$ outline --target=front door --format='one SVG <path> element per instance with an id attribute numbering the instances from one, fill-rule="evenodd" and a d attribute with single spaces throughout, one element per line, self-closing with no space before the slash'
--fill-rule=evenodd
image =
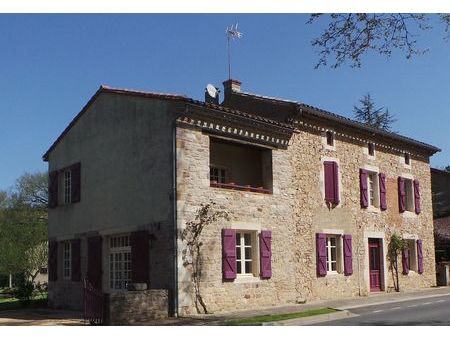
<path id="1" fill-rule="evenodd" d="M 382 270 L 381 263 L 381 239 L 369 239 L 369 263 L 370 285 L 370 291 L 381 291 L 381 268 Z"/>

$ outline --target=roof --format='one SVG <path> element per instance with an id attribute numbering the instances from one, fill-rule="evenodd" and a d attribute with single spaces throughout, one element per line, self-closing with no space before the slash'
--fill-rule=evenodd
<path id="1" fill-rule="evenodd" d="M 234 109 L 227 108 L 222 106 L 208 103 L 201 101 L 195 100 L 184 95 L 176 94 L 141 91 L 131 89 L 117 88 L 110 87 L 102 84 L 97 91 L 89 100 L 79 113 L 74 118 L 53 143 L 43 156 L 43 161 L 48 161 L 49 154 L 89 108 L 101 93 L 110 93 L 122 95 L 155 99 L 170 100 L 183 102 L 211 109 L 217 110 L 245 118 L 267 123 L 291 130 L 296 128 L 290 124 L 277 121 Z"/>
<path id="2" fill-rule="evenodd" d="M 373 135 L 378 135 L 409 144 L 413 146 L 420 147 L 428 151 L 433 154 L 442 150 L 434 146 L 396 133 L 378 129 L 367 125 L 346 117 L 325 110 L 320 108 L 297 101 L 283 99 L 279 98 L 260 95 L 248 92 L 239 92 L 233 91 L 233 95 L 269 101 L 273 103 L 282 103 L 295 105 L 302 110 L 302 112 L 339 123 L 371 133 Z"/>

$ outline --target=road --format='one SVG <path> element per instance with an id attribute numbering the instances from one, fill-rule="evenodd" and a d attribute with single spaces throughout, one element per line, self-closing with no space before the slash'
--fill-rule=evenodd
<path id="1" fill-rule="evenodd" d="M 346 309 L 354 316 L 344 319 L 319 323 L 313 325 L 328 326 L 360 326 L 369 325 L 376 326 L 399 325 L 450 325 L 450 295 L 445 296 L 440 296 L 383 304 Z"/>

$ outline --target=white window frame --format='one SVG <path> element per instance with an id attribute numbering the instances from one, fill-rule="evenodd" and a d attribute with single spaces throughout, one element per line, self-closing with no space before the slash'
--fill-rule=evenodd
<path id="1" fill-rule="evenodd" d="M 70 241 L 66 241 L 64 242 L 63 243 L 63 279 L 66 280 L 71 280 L 72 262 L 72 248 L 71 243 Z"/>
<path id="2" fill-rule="evenodd" d="M 70 204 L 71 202 L 71 197 L 72 177 L 72 173 L 70 169 L 66 169 L 68 170 L 64 170 L 63 177 L 63 195 L 64 199 L 63 199 L 65 204 Z"/>
<path id="3" fill-rule="evenodd" d="M 328 150 L 335 151 L 336 149 L 336 134 L 334 130 L 325 130 L 322 134 L 322 143 L 325 149 Z M 328 133 L 331 133 L 333 142 L 332 143 L 334 144 L 330 145 L 328 143 Z"/>
<path id="4" fill-rule="evenodd" d="M 237 267 L 237 271 L 239 271 L 239 267 L 241 272 L 237 272 L 237 277 L 254 277 L 258 276 L 259 257 L 258 242 L 258 232 L 250 230 L 236 230 L 236 242 L 237 242 L 238 233 L 240 237 L 240 244 L 236 243 L 236 259 Z M 245 271 L 245 262 L 251 262 L 251 271 Z M 250 245 L 245 245 L 245 235 L 250 235 Z M 245 252 L 245 248 L 250 248 L 251 258 L 247 258 Z M 238 249 L 240 253 L 240 259 L 238 259 Z"/>
<path id="5" fill-rule="evenodd" d="M 405 235 L 404 237 L 403 235 L 403 239 L 407 244 L 408 248 L 409 266 L 409 272 L 415 273 L 418 271 L 418 267 L 417 246 L 417 236 L 413 235 Z"/>
<path id="6" fill-rule="evenodd" d="M 120 235 L 112 236 L 109 239 L 109 288 L 112 290 L 128 290 L 128 284 L 131 283 L 131 266 L 132 262 L 131 255 L 131 236 L 128 234 L 124 234 Z"/>
<path id="7" fill-rule="evenodd" d="M 327 270 L 327 274 L 341 274 L 343 271 L 343 237 L 341 234 L 333 233 L 334 234 L 326 233 L 326 248 L 327 256 L 326 260 Z M 334 247 L 336 253 L 335 256 L 336 260 L 334 262 L 330 259 L 332 256 L 331 254 Z M 333 247 L 331 244 L 331 239 L 334 239 L 335 244 Z M 335 263 L 335 271 L 332 267 L 333 263 Z"/>

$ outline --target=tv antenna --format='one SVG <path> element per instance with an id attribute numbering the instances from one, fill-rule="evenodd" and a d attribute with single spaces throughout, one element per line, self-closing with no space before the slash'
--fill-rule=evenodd
<path id="1" fill-rule="evenodd" d="M 243 33 L 239 32 L 238 29 L 238 23 L 236 23 L 236 24 L 226 28 L 226 32 L 228 47 L 228 67 L 229 79 L 231 79 L 231 61 L 230 44 L 230 40 L 239 39 L 243 36 Z"/>

